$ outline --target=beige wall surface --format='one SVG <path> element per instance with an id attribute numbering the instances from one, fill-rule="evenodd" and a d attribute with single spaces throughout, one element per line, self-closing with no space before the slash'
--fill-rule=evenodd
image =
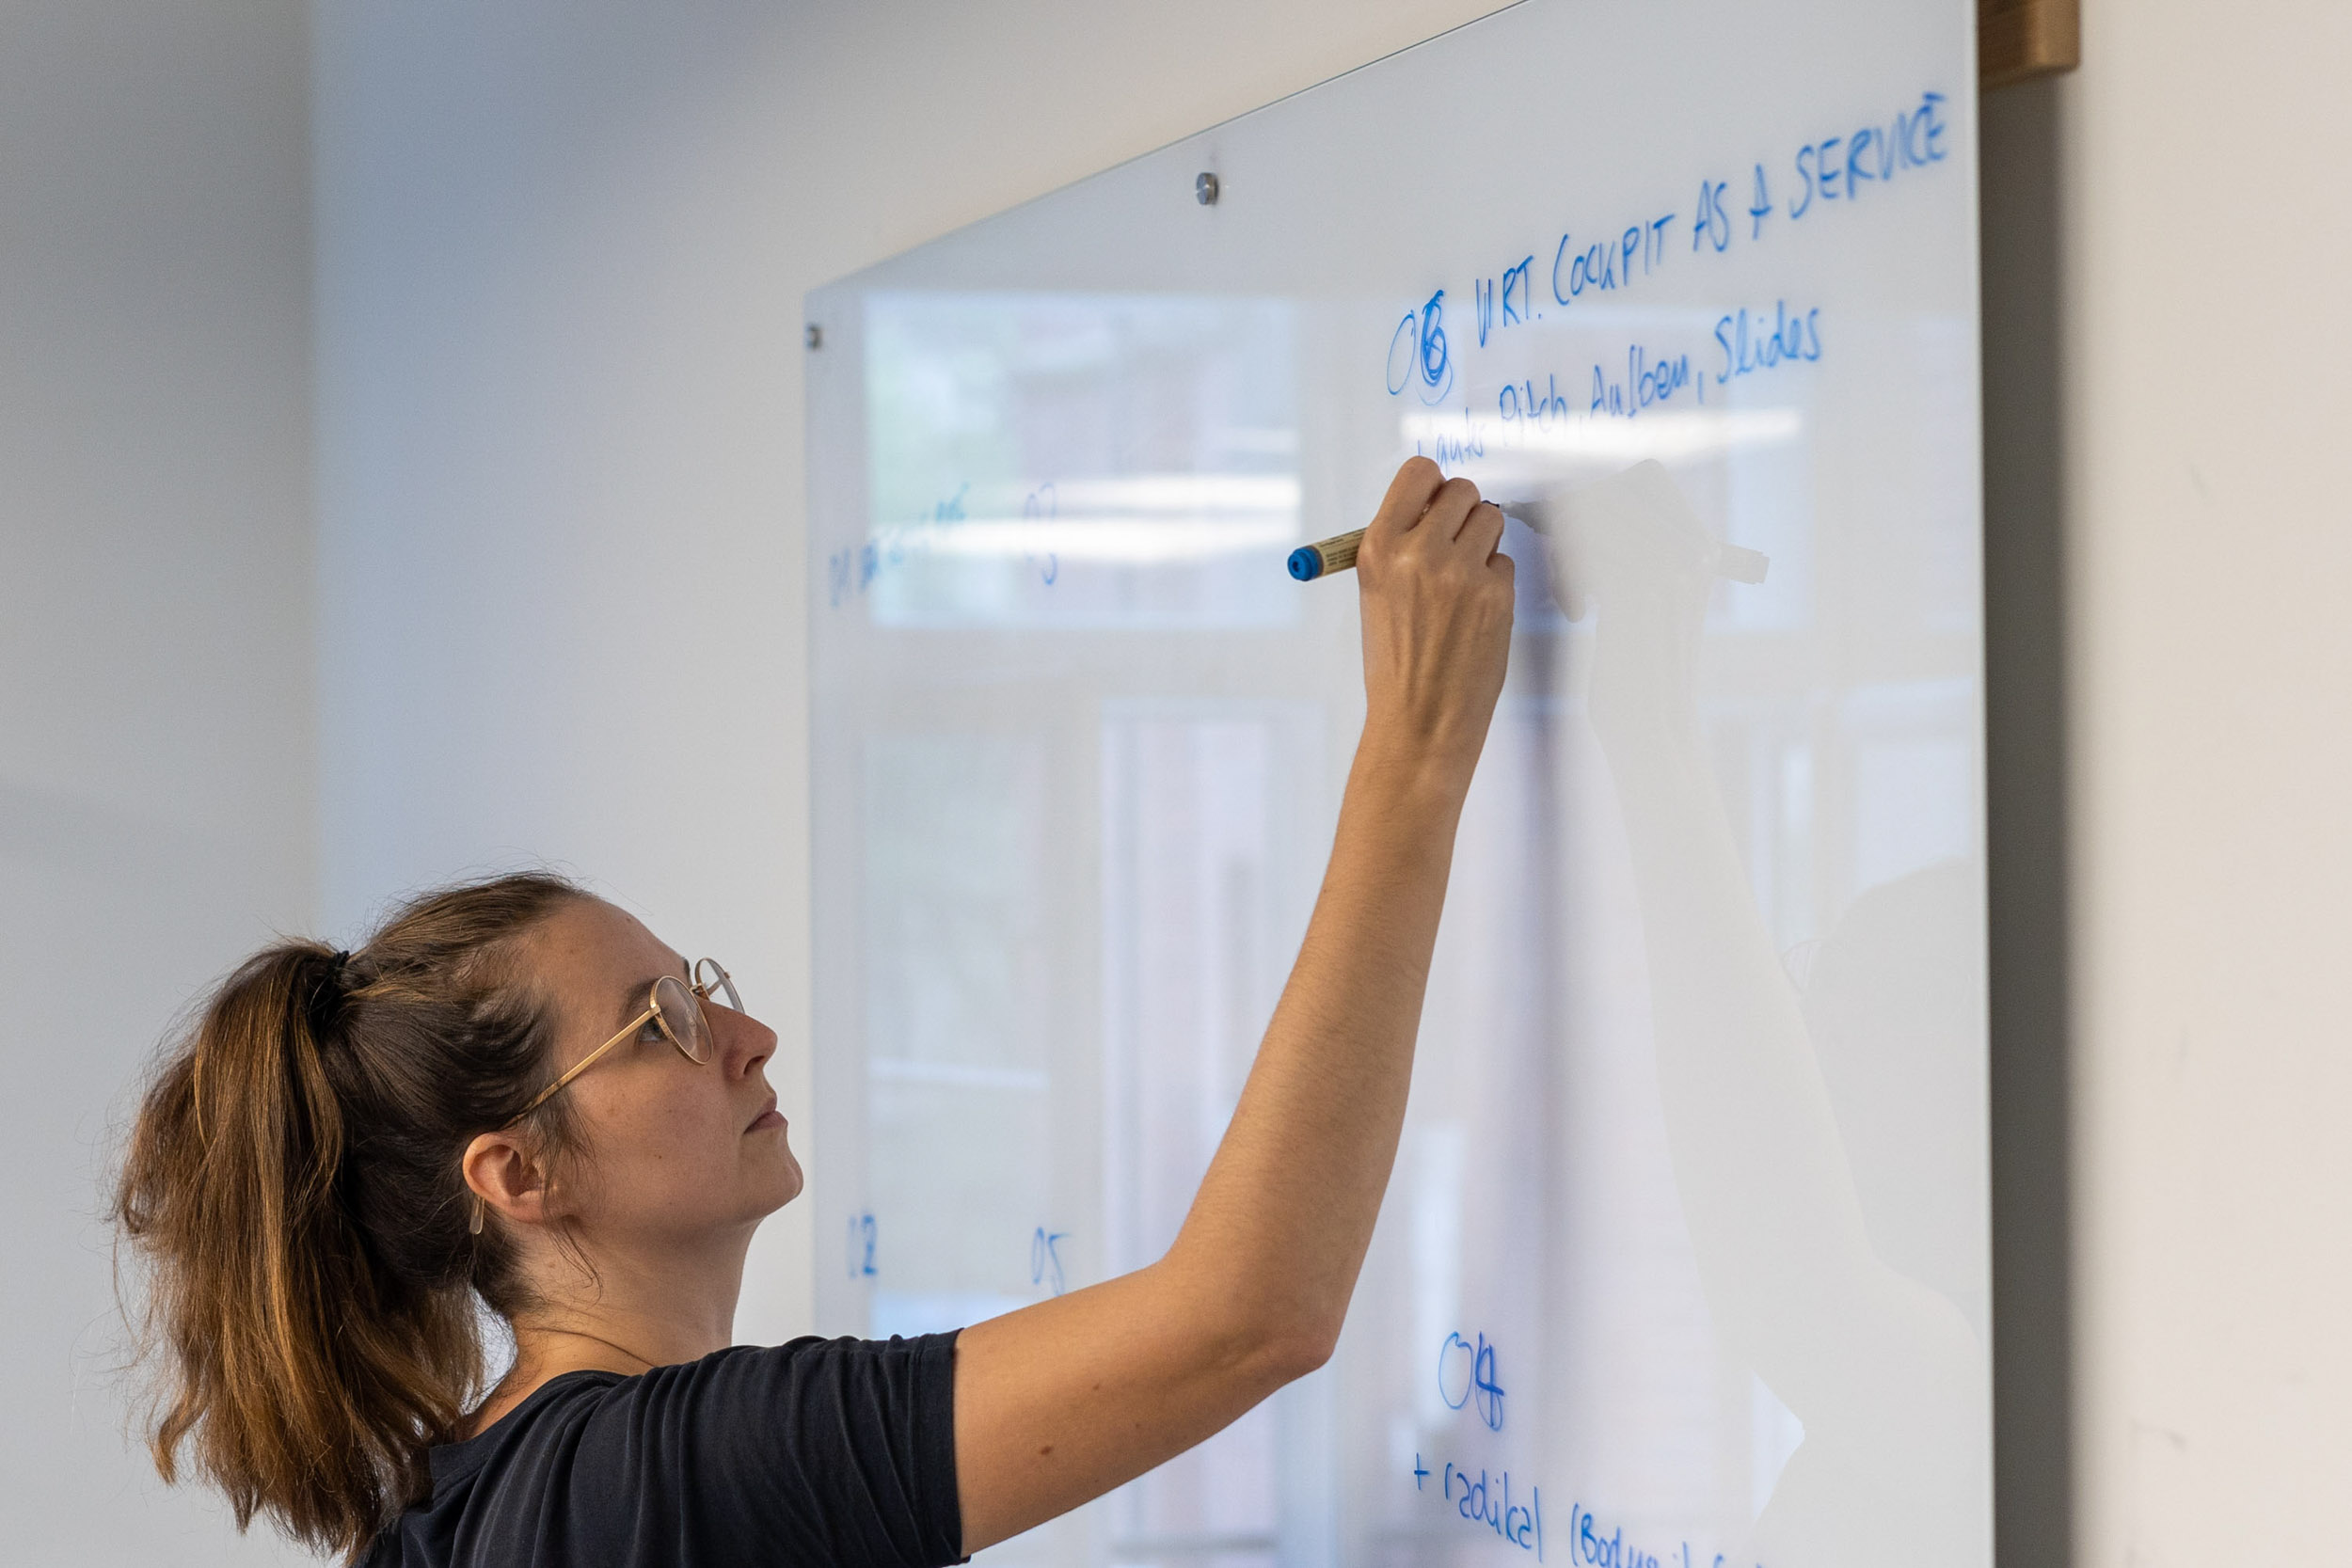
<path id="1" fill-rule="evenodd" d="M 802 294 L 841 274 L 1495 8 L 1487 0 L 1248 0 L 1176 7 L 1036 0 L 816 8 L 723 0 L 680 5 L 382 3 L 320 7 L 316 33 L 323 900 L 330 926 L 348 932 L 389 892 L 475 868 L 548 859 L 592 879 L 683 951 L 721 955 L 785 1042 L 771 1073 L 803 1157 L 823 1159 L 823 1129 L 809 1127 Z M 810 1237 L 797 1207 L 762 1231 L 738 1327 L 751 1340 L 803 1332 L 811 1320 Z"/>
<path id="2" fill-rule="evenodd" d="M 2352 413 L 2351 209 L 2343 193 L 2352 135 L 2342 82 L 2352 60 L 2352 10 L 2328 0 L 2249 9 L 2210 0 L 2085 0 L 2082 72 L 2059 87 L 2058 161 L 2071 733 L 2076 1132 L 2078 1562 L 2103 1567 L 2345 1560 L 2344 1500 L 2352 1495 L 2352 1058 L 2345 990 L 2352 964 L 2352 648 L 2344 593 L 2352 575 L 2344 461 Z"/>
<path id="3" fill-rule="evenodd" d="M 15 0 L 0 7 L 0 993 L 8 1002 L 0 1111 L 0 1561 L 27 1564 L 197 1564 L 292 1560 L 266 1537 L 240 1543 L 220 1508 L 196 1494 L 168 1494 L 129 1446 L 101 1183 L 135 1073 L 182 1002 L 278 928 L 309 919 L 314 888 L 309 433 L 306 9 L 301 1 Z"/>

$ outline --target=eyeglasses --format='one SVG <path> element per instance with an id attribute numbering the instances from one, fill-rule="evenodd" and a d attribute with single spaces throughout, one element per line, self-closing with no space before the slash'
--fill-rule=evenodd
<path id="1" fill-rule="evenodd" d="M 647 1044 L 664 1037 L 690 1061 L 699 1065 L 708 1063 L 715 1054 L 715 1040 L 702 1005 L 721 994 L 728 1010 L 741 1012 L 739 998 L 726 970 L 707 958 L 696 961 L 692 987 L 672 974 L 655 980 L 646 1008 L 611 1038 L 578 1062 L 526 1106 L 523 1115 L 535 1110 L 615 1047 L 635 1037 Z"/>

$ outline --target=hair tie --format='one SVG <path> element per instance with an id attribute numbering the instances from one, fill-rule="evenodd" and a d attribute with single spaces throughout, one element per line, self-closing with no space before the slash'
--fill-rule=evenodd
<path id="1" fill-rule="evenodd" d="M 328 968 L 309 996 L 307 1007 L 311 1030 L 315 1037 L 323 1040 L 327 1037 L 336 1018 L 348 994 L 347 966 L 352 955 L 349 950 L 337 950 L 331 955 Z"/>

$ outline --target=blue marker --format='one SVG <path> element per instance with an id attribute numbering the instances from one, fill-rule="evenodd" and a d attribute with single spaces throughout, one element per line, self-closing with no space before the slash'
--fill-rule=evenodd
<path id="1" fill-rule="evenodd" d="M 1287 562 L 1290 575 L 1299 581 L 1310 581 L 1325 575 L 1348 569 L 1355 565 L 1360 543 L 1367 531 L 1360 529 L 1313 544 L 1300 546 L 1291 553 Z"/>

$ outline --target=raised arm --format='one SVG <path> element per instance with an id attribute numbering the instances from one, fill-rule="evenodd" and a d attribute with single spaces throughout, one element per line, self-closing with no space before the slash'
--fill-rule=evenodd
<path id="1" fill-rule="evenodd" d="M 1359 560 L 1368 708 L 1324 882 L 1304 942 L 1228 1130 L 1176 1240 L 1165 1257 L 1140 1271 L 967 1328 L 957 1347 L 955 1438 L 966 1552 L 977 1551 L 1103 1494 L 1206 1438 L 1330 1355 L 1367 1247 L 1396 1151 L 1429 964 L 1461 807 L 1504 675 L 1512 612 L 1513 563 L 1496 551 L 1503 520 L 1471 485 L 1416 457 L 1399 470 L 1367 532 Z"/>

